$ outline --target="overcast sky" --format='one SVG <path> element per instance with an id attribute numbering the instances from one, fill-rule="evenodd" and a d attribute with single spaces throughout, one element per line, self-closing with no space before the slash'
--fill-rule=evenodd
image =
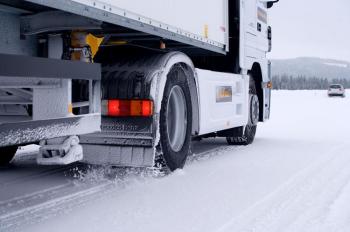
<path id="1" fill-rule="evenodd" d="M 328 58 L 350 61 L 350 0 L 280 0 L 270 11 L 270 23 L 273 29 L 273 50 L 270 54 L 270 58 L 291 58 L 305 56 Z"/>

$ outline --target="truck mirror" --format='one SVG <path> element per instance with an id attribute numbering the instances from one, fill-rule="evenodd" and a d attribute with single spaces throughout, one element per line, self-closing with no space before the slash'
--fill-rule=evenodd
<path id="1" fill-rule="evenodd" d="M 272 0 L 274 1 L 266 0 L 259 0 L 262 2 L 266 3 L 266 6 L 268 9 L 272 7 L 275 3 L 279 2 L 279 0 Z"/>

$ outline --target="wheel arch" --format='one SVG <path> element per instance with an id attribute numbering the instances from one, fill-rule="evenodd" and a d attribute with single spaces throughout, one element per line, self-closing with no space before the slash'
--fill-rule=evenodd
<path id="1" fill-rule="evenodd" d="M 180 66 L 186 75 L 187 76 L 188 84 L 190 89 L 192 110 L 192 135 L 198 134 L 199 130 L 199 118 L 200 120 L 199 111 L 199 101 L 197 85 L 197 76 L 192 60 L 186 55 L 180 52 L 170 52 L 163 57 L 162 64 L 162 68 L 159 72 L 156 79 L 154 77 L 151 90 L 151 95 L 155 102 L 155 112 L 159 114 L 160 110 L 166 83 L 168 79 L 168 75 L 175 66 Z"/>

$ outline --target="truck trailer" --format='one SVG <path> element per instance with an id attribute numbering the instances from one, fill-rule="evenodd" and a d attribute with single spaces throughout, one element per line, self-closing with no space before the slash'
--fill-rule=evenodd
<path id="1" fill-rule="evenodd" d="M 43 165 L 63 165 L 79 161 L 93 164 L 140 167 L 153 167 L 164 163 L 171 171 L 183 167 L 187 158 L 191 153 L 191 140 L 213 137 L 225 137 L 229 145 L 247 145 L 253 143 L 258 123 L 268 120 L 270 115 L 271 81 L 270 63 L 266 56 L 271 50 L 271 28 L 268 23 L 268 10 L 278 1 L 264 0 L 146 0 L 0 0 L 0 165 L 6 165 L 13 159 L 18 147 L 30 144 L 40 145 L 37 163 Z"/>

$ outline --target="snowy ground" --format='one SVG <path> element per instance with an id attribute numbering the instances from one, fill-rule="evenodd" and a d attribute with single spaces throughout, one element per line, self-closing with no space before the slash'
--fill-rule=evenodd
<path id="1" fill-rule="evenodd" d="M 191 157 L 189 163 L 184 169 L 162 178 L 155 177 L 145 171 L 90 169 L 83 165 L 73 165 L 64 169 L 57 167 L 36 167 L 29 155 L 19 155 L 11 169 L 0 170 L 0 231 L 16 230 L 34 232 L 45 231 L 107 231 L 136 232 L 140 231 L 223 232 L 249 231 L 266 232 L 282 231 L 309 232 L 350 231 L 350 123 L 350 98 L 327 98 L 325 91 L 275 91 L 273 95 L 272 116 L 270 122 L 259 125 L 258 134 L 253 145 L 246 147 L 227 147 L 223 139 L 213 139 L 196 142 L 193 149 L 198 155 Z"/>

